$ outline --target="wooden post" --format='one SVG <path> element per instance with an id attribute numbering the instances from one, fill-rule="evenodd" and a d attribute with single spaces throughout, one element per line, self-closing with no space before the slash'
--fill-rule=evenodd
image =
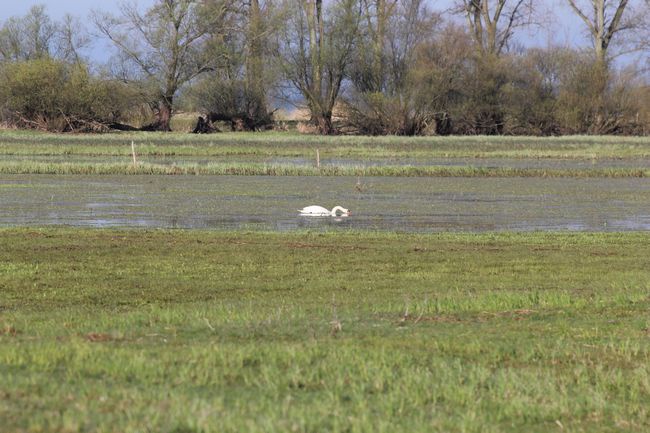
<path id="1" fill-rule="evenodd" d="M 316 152 L 316 167 L 319 168 L 320 168 L 320 161 L 319 150 L 317 147 Z"/>
<path id="2" fill-rule="evenodd" d="M 133 166 L 137 165 L 135 149 L 134 145 L 134 141 L 132 140 L 131 144 L 132 150 Z"/>

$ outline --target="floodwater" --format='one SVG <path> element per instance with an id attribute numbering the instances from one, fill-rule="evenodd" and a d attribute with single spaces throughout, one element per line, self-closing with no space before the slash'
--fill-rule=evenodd
<path id="1" fill-rule="evenodd" d="M 650 169 L 650 158 L 617 159 L 613 158 L 578 159 L 546 158 L 391 158 L 374 159 L 370 158 L 348 158 L 338 157 L 334 158 L 324 156 L 320 158 L 321 166 L 360 167 L 383 166 L 436 166 L 459 167 L 534 169 L 560 169 L 575 170 L 628 168 L 633 169 Z M 166 165 L 206 165 L 216 163 L 258 163 L 284 165 L 290 165 L 302 167 L 314 166 L 316 162 L 314 158 L 280 156 L 282 157 L 250 156 L 215 156 L 211 157 L 199 156 L 159 156 L 143 155 L 138 157 L 139 162 Z M 23 156 L 17 155 L 7 155 L 2 157 L 6 161 L 29 161 L 59 163 L 64 162 L 87 163 L 131 163 L 131 156 L 102 156 L 58 155 L 54 156 L 34 155 Z"/>
<path id="2" fill-rule="evenodd" d="M 471 178 L 326 177 L 204 176 L 124 176 L 0 175 L 0 226 L 29 226 L 62 225 L 85 227 L 140 227 L 163 228 L 239 229 L 289 231 L 299 229 L 329 230 L 342 229 L 383 230 L 411 232 L 533 230 L 607 231 L 650 230 L 650 179 L 627 178 L 619 179 Z M 298 216 L 298 209 L 313 204 L 329 207 L 341 205 L 351 210 L 353 215 L 343 218 Z"/>

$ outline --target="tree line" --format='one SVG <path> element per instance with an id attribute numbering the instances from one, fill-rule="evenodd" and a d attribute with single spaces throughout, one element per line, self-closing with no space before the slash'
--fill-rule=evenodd
<path id="1" fill-rule="evenodd" d="M 157 0 L 144 10 L 135 3 L 123 3 L 117 13 L 94 11 L 88 28 L 72 15 L 54 21 L 43 6 L 35 6 L 24 16 L 10 18 L 0 25 L 0 116 L 5 125 L 59 131 L 105 131 L 112 128 L 134 130 L 133 119 L 145 119 L 137 129 L 169 131 L 172 115 L 180 108 L 201 113 L 194 132 L 214 132 L 217 122 L 227 122 L 235 130 L 258 130 L 274 128 L 276 108 L 297 103 L 309 112 L 309 128 L 321 134 L 348 133 L 377 135 L 514 134 L 539 135 L 582 134 L 648 134 L 650 130 L 650 89 L 648 78 L 650 40 L 650 0 L 563 0 L 590 41 L 590 47 L 580 49 L 558 46 L 524 48 L 515 36 L 524 29 L 532 30 L 544 25 L 539 0 L 457 0 L 446 11 L 437 11 L 425 0 Z M 84 54 L 99 37 L 111 43 L 113 55 L 107 64 L 96 64 Z M 614 59 L 628 52 L 645 53 L 646 64 L 621 66 Z"/>

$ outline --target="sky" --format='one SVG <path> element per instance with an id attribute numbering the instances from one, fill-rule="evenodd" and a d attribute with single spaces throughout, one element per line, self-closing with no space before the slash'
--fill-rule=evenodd
<path id="1" fill-rule="evenodd" d="M 116 10 L 117 1 L 107 1 L 71 0 L 0 0 L 0 20 L 3 21 L 12 16 L 21 16 L 26 14 L 32 6 L 42 4 L 46 6 L 48 14 L 53 18 L 60 18 L 67 13 L 77 16 L 81 18 L 86 18 L 88 14 L 92 9 L 99 8 L 103 10 Z"/>
<path id="2" fill-rule="evenodd" d="M 42 4 L 46 6 L 48 14 L 53 18 L 59 18 L 68 13 L 86 19 L 91 10 L 96 9 L 111 11 L 116 11 L 120 2 L 112 0 L 97 1 L 89 0 L 0 0 L 0 20 L 4 21 L 7 17 L 25 15 L 32 6 Z M 153 0 L 139 0 L 138 4 L 145 5 L 153 4 Z"/>

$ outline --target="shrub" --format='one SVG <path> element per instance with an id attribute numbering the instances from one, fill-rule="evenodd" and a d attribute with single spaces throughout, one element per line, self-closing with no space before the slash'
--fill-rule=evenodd
<path id="1" fill-rule="evenodd" d="M 111 124 L 119 120 L 123 111 L 128 105 L 128 96 L 122 84 L 92 77 L 84 64 L 71 64 L 49 58 L 43 58 L 4 64 L 0 69 L 0 98 L 3 120 L 10 125 L 60 132 L 97 130 L 105 129 Z"/>

